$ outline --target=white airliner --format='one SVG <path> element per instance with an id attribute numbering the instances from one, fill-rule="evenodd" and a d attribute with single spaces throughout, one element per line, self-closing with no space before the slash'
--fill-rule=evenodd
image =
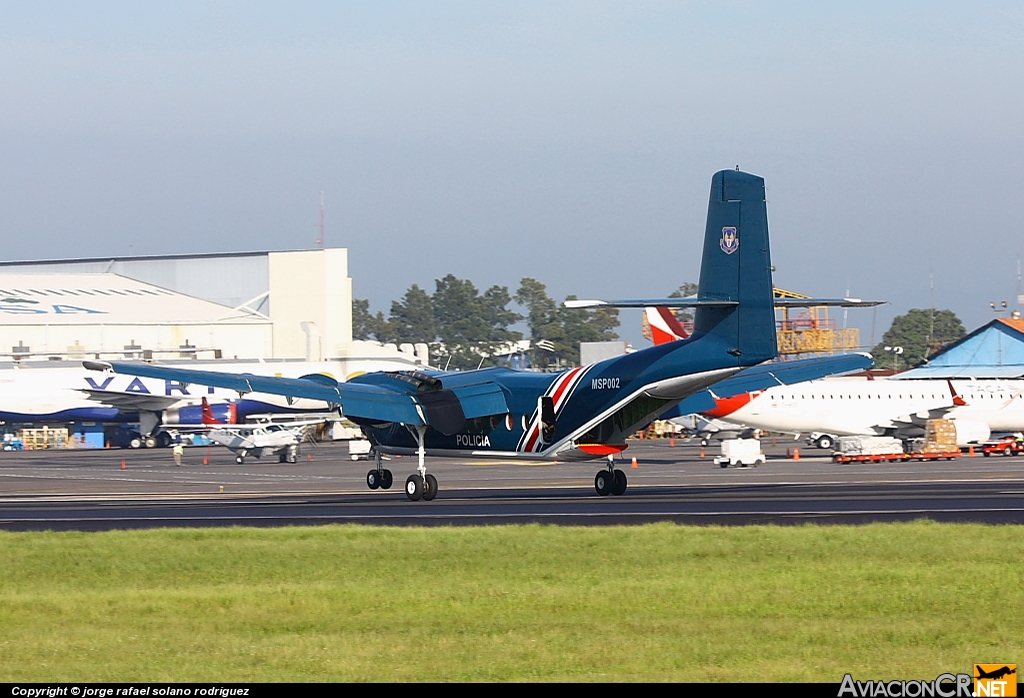
<path id="1" fill-rule="evenodd" d="M 958 445 L 967 446 L 987 441 L 993 432 L 1015 432 L 1024 430 L 1024 381 L 996 380 L 909 380 L 857 377 L 831 377 L 818 380 L 767 389 L 715 400 L 716 408 L 700 414 L 722 428 L 722 422 L 742 428 L 797 434 L 811 434 L 818 447 L 831 448 L 836 436 L 855 435 L 891 435 L 907 439 L 921 435 L 927 419 L 951 419 L 956 424 Z M 666 313 L 649 307 L 646 311 L 653 341 L 658 344 L 685 338 L 685 330 Z"/>
<path id="2" fill-rule="evenodd" d="M 133 447 L 167 446 L 172 439 L 168 431 L 180 426 L 203 424 L 201 399 L 205 397 L 217 419 L 227 424 L 241 424 L 251 415 L 260 414 L 321 412 L 326 407 L 323 401 L 287 398 L 272 395 L 250 394 L 241 399 L 235 391 L 157 379 L 118 375 L 101 376 L 86 370 L 78 363 L 56 366 L 48 362 L 44 364 L 11 365 L 0 369 L 0 421 L 16 424 L 89 423 L 139 425 L 138 431 L 129 431 L 124 444 Z M 365 372 L 388 370 L 407 370 L 419 368 L 413 359 L 382 357 L 315 362 L 287 361 L 185 361 L 188 366 L 232 370 L 268 376 L 298 377 L 324 375 L 334 379 L 345 380 Z"/>
<path id="3" fill-rule="evenodd" d="M 928 419 L 951 419 L 956 426 L 958 446 L 966 446 L 987 441 L 992 432 L 1012 432 L 1024 429 L 1024 382 L 999 380 L 970 381 L 869 379 L 862 377 L 836 377 L 768 389 L 716 401 L 716 409 L 707 414 L 721 420 L 767 431 L 815 434 L 818 447 L 830 448 L 836 435 L 891 435 L 899 437 L 920 436 Z"/>

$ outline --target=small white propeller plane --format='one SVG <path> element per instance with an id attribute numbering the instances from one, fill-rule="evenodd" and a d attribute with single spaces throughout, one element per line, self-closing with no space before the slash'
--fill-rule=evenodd
<path id="1" fill-rule="evenodd" d="M 287 424 L 269 423 L 250 425 L 228 425 L 216 419 L 208 402 L 203 397 L 202 404 L 203 424 L 211 428 L 206 434 L 211 441 L 232 451 L 235 455 L 236 463 L 243 464 L 248 456 L 259 458 L 265 454 L 272 456 L 277 454 L 279 463 L 297 463 L 299 454 L 299 448 L 309 428 L 314 425 L 322 424 L 324 420 L 293 422 Z"/>

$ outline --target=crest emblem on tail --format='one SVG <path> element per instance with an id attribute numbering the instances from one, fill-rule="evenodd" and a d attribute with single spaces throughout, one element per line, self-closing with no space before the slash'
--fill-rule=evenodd
<path id="1" fill-rule="evenodd" d="M 720 242 L 720 246 L 723 252 L 727 254 L 732 254 L 738 250 L 739 243 L 737 235 L 737 227 L 723 227 L 722 232 L 722 237 Z"/>

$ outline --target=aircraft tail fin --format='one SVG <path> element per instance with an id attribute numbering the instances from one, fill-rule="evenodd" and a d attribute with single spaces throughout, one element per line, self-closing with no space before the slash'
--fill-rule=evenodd
<path id="1" fill-rule="evenodd" d="M 715 174 L 712 180 L 694 324 L 694 335 L 712 335 L 725 345 L 728 352 L 736 357 L 740 365 L 748 365 L 773 358 L 777 353 L 773 290 L 764 181 L 761 177 L 736 170 L 724 170 Z"/>
<path id="2" fill-rule="evenodd" d="M 202 397 L 202 423 L 205 425 L 219 425 L 224 423 L 214 417 L 213 411 L 206 398 Z"/>
<path id="3" fill-rule="evenodd" d="M 647 306 L 645 310 L 645 320 L 650 332 L 650 339 L 654 345 L 658 345 L 687 338 L 689 334 L 671 310 L 665 307 Z"/>

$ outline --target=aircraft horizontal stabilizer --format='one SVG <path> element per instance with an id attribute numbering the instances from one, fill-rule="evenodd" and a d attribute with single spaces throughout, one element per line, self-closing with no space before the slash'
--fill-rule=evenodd
<path id="1" fill-rule="evenodd" d="M 739 305 L 734 301 L 699 300 L 690 296 L 690 298 L 662 298 L 611 300 L 565 300 L 564 305 L 568 308 L 592 308 L 603 307 L 626 308 L 661 307 L 672 308 L 700 308 L 729 307 Z M 883 301 L 866 301 L 855 298 L 775 298 L 774 307 L 785 308 L 836 307 L 853 308 L 872 307 L 886 303 Z"/>
<path id="2" fill-rule="evenodd" d="M 637 299 L 605 301 L 601 300 L 564 300 L 564 306 L 571 309 L 580 308 L 612 307 L 619 308 L 644 308 L 650 306 L 685 308 L 726 308 L 738 306 L 739 301 L 717 300 L 699 300 L 695 298 L 665 298 L 661 299 Z"/>
<path id="3" fill-rule="evenodd" d="M 832 307 L 855 308 L 875 307 L 886 303 L 885 301 L 867 301 L 857 298 L 775 298 L 774 303 L 775 307 L 790 308 L 802 308 L 821 307 L 825 306 Z"/>

